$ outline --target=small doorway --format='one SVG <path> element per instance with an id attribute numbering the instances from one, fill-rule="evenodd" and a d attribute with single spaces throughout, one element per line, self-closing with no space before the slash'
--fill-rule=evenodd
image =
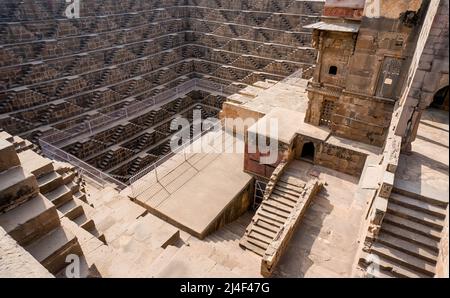
<path id="1" fill-rule="evenodd" d="M 308 142 L 303 145 L 303 147 L 301 155 L 301 159 L 305 160 L 306 161 L 312 162 L 314 161 L 315 153 L 315 147 L 313 142 Z"/>
<path id="2" fill-rule="evenodd" d="M 430 106 L 431 107 L 439 109 L 447 110 L 448 112 L 449 106 L 449 86 L 448 86 L 439 90 L 434 96 L 433 101 Z"/>

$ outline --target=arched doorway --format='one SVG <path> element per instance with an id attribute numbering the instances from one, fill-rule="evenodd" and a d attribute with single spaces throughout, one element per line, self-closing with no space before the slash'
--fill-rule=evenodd
<path id="1" fill-rule="evenodd" d="M 302 159 L 313 162 L 314 161 L 315 151 L 315 147 L 313 142 L 309 142 L 304 144 L 302 149 L 301 158 Z"/>
<path id="2" fill-rule="evenodd" d="M 441 109 L 448 111 L 449 109 L 449 86 L 446 86 L 438 91 L 434 96 L 432 103 L 431 102 L 430 107 L 434 108 Z"/>

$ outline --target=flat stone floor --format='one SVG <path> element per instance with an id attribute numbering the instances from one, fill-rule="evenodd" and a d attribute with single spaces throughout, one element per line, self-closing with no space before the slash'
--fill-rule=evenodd
<path id="1" fill-rule="evenodd" d="M 94 264 L 102 277 L 184 277 L 189 278 L 212 277 L 260 277 L 260 257 L 239 247 L 239 241 L 252 218 L 253 214 L 249 212 L 202 240 L 178 229 L 150 214 L 146 214 L 144 209 L 112 189 L 108 187 L 101 189 L 87 181 L 87 188 L 90 194 L 89 199 L 95 206 L 95 210 L 90 213 L 95 222 L 100 233 L 105 235 L 108 245 L 106 246 L 90 234 L 77 226 L 71 227 L 76 233 L 85 255 L 85 260 L 89 265 Z M 161 248 L 161 244 L 167 242 L 179 230 L 179 239 L 165 248 Z"/>
<path id="2" fill-rule="evenodd" d="M 157 206 L 157 210 L 173 220 L 185 226 L 199 234 L 203 234 L 208 227 L 226 207 L 247 185 L 251 181 L 251 177 L 242 171 L 243 163 L 243 156 L 239 154 L 223 154 L 212 162 L 178 190 Z"/>
<path id="3" fill-rule="evenodd" d="M 312 170 L 319 173 L 319 178 L 327 183 L 312 202 L 294 235 L 274 274 L 275 277 L 350 277 L 356 252 L 358 248 L 358 235 L 366 201 L 355 196 L 359 179 L 324 167 L 314 166 Z"/>
<path id="4" fill-rule="evenodd" d="M 449 116 L 448 112 L 430 108 L 424 112 L 421 120 L 416 139 L 412 145 L 412 153 L 408 155 L 401 154 L 398 171 L 396 175 L 395 186 L 400 188 L 409 190 L 415 193 L 447 202 L 449 201 Z"/>
<path id="5" fill-rule="evenodd" d="M 282 81 L 275 84 L 264 90 L 259 89 L 254 98 L 242 97 L 242 106 L 250 110 L 257 111 L 267 115 L 273 108 L 283 108 L 305 113 L 307 109 L 308 99 L 306 89 L 308 81 L 304 79 L 296 78 L 292 78 L 285 81 Z"/>
<path id="6" fill-rule="evenodd" d="M 250 175 L 243 172 L 244 157 L 243 153 L 232 153 L 220 152 L 221 149 L 216 146 L 208 152 L 190 153 L 185 155 L 181 153 L 174 156 L 157 170 L 158 181 L 155 181 L 155 173 L 151 173 L 134 183 L 131 187 L 137 193 L 136 200 L 160 214 L 169 222 L 173 223 L 187 231 L 193 232 L 197 235 L 202 235 L 232 200 L 239 195 L 252 179 Z M 219 131 L 211 140 L 215 140 L 222 134 L 224 138 L 228 139 L 233 136 Z M 228 144 L 232 146 L 236 142 L 232 140 Z M 224 141 L 222 148 L 226 149 Z"/>

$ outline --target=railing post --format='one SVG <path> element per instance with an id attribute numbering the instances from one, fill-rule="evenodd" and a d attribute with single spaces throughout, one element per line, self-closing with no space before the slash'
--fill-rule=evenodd
<path id="1" fill-rule="evenodd" d="M 156 163 L 153 164 L 153 165 L 155 173 L 156 181 L 159 182 L 158 175 L 157 174 L 157 170 Z"/>
<path id="2" fill-rule="evenodd" d="M 89 119 L 88 121 L 87 121 L 90 133 L 91 135 L 93 133 L 92 130 L 91 124 Z"/>

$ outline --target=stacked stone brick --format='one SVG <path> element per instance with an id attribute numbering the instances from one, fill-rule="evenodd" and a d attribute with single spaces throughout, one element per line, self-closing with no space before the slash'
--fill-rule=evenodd
<path id="1" fill-rule="evenodd" d="M 32 144 L 3 132 L 0 136 L 0 224 L 1 228 L 52 274 L 57 274 L 63 271 L 67 265 L 65 257 L 72 253 L 82 258 L 83 253 L 77 238 L 63 223 L 70 220 L 91 233 L 95 233 L 95 223 L 86 217 L 85 209 L 91 207 L 84 202 L 86 198 L 82 184 L 73 166 L 64 164 L 56 163 L 42 157 L 31 150 Z"/>
<path id="2" fill-rule="evenodd" d="M 64 15 L 65 4 L 60 1 L 27 0 L 19 3 L 9 0 L 3 2 L 0 19 L 0 126 L 11 134 L 17 134 L 35 143 L 53 129 L 70 129 L 89 119 L 94 119 L 173 88 L 193 78 L 202 78 L 223 84 L 244 87 L 257 81 L 267 79 L 279 80 L 301 68 L 307 68 L 315 63 L 316 51 L 310 46 L 311 32 L 301 26 L 317 21 L 323 5 L 322 1 L 276 1 L 272 0 L 250 1 L 175 0 L 155 1 L 81 1 L 80 18 L 69 19 Z M 205 100 L 212 103 L 203 105 L 203 114 L 213 116 L 223 100 L 218 98 Z M 117 165 L 129 163 L 127 150 L 108 148 L 98 147 L 118 154 Z M 86 143 L 86 138 L 65 146 L 70 150 L 82 150 L 71 148 Z M 98 167 L 97 157 L 80 151 L 78 156 L 88 157 Z M 106 146 L 118 145 L 118 140 L 105 142 L 97 140 Z M 146 122 L 139 132 L 145 134 L 150 127 Z M 136 132 L 124 134 L 127 139 L 139 136 Z M 138 165 L 139 158 L 150 160 L 148 156 L 134 156 Z M 122 173 L 127 170 L 120 168 L 113 172 Z M 161 121 L 169 119 L 164 116 L 154 121 Z M 168 114 L 177 113 L 172 110 Z"/>

